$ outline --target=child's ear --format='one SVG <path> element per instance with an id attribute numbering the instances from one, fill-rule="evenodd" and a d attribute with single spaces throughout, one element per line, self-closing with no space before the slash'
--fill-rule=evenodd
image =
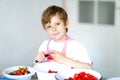
<path id="1" fill-rule="evenodd" d="M 68 28 L 69 24 L 69 20 L 67 20 L 66 23 L 66 28 Z"/>

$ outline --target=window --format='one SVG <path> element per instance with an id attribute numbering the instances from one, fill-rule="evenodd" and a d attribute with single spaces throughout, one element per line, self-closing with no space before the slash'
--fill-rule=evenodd
<path id="1" fill-rule="evenodd" d="M 79 0 L 79 4 L 78 2 L 79 6 L 79 9 L 78 7 L 79 11 L 79 22 L 81 23 L 85 23 L 100 24 L 111 25 L 115 25 L 115 21 L 114 23 L 115 19 L 115 2 L 114 1 L 104 0 Z"/>

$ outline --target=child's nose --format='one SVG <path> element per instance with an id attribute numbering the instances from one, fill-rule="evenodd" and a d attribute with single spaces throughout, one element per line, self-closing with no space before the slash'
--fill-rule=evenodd
<path id="1" fill-rule="evenodd" d="M 52 27 L 52 31 L 56 31 L 56 27 L 54 27 L 56 26 Z"/>

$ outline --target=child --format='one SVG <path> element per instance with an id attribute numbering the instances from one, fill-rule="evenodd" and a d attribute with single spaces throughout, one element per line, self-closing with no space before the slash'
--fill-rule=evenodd
<path id="1" fill-rule="evenodd" d="M 69 23 L 68 18 L 68 16 L 65 10 L 62 8 L 58 6 L 56 6 L 54 5 L 49 7 L 43 12 L 41 21 L 44 29 L 45 29 L 46 32 L 50 35 L 51 39 L 44 41 L 41 45 L 39 49 L 39 52 L 36 57 L 35 63 L 39 63 L 43 61 L 54 61 L 58 63 L 68 65 L 72 67 L 81 68 L 85 68 L 92 69 L 92 65 L 89 57 L 84 47 L 78 42 L 73 39 L 67 35 L 68 27 Z"/>

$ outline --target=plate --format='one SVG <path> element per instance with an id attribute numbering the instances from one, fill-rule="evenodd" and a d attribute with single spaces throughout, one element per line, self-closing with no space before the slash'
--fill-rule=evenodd
<path id="1" fill-rule="evenodd" d="M 88 69 L 67 69 L 63 71 L 59 71 L 55 76 L 58 80 L 62 80 L 67 79 L 70 77 L 73 77 L 74 75 L 74 74 L 82 72 L 88 73 L 98 78 L 99 80 L 101 78 L 101 74 L 98 72 L 94 70 Z"/>
<path id="2" fill-rule="evenodd" d="M 120 77 L 114 77 L 106 79 L 107 80 L 120 80 Z"/>

